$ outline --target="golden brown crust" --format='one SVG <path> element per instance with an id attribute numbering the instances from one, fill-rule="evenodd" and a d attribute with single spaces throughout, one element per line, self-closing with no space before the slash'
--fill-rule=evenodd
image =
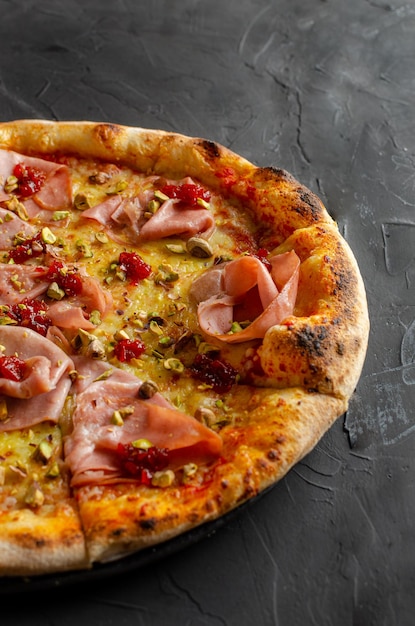
<path id="1" fill-rule="evenodd" d="M 160 490 L 129 485 L 98 487 L 82 487 L 77 493 L 90 561 L 105 561 L 165 540 L 209 520 L 217 518 L 276 482 L 313 447 L 324 433 L 345 410 L 360 374 L 367 346 L 369 326 L 364 286 L 354 257 L 320 200 L 285 171 L 255 166 L 222 146 L 206 140 L 160 131 L 89 122 L 53 122 L 26 120 L 0 124 L 0 146 L 29 154 L 65 154 L 102 159 L 171 178 L 193 177 L 223 195 L 236 206 L 251 212 L 263 226 L 262 245 L 278 253 L 294 249 L 301 260 L 299 292 L 293 316 L 268 331 L 259 352 L 264 375 L 258 375 L 252 387 L 241 385 L 234 388 L 229 401 L 238 415 L 236 423 L 221 430 L 224 443 L 223 461 L 215 466 L 202 486 L 188 485 Z M 55 559 L 60 537 L 44 545 L 39 557 L 25 570 L 26 549 L 10 524 L 10 532 L 3 535 L 3 547 L 10 553 L 11 572 L 65 569 L 65 559 L 70 558 L 70 551 L 64 552 L 59 564 Z M 71 563 L 83 558 L 80 551 Z"/>
<path id="2" fill-rule="evenodd" d="M 69 503 L 62 502 L 55 507 L 48 513 L 40 514 L 29 509 L 0 514 L 1 535 L 0 540 L 0 575 L 9 576 L 42 574 L 59 571 L 65 571 L 84 568 L 89 566 L 85 546 L 85 542 L 77 510 Z"/>

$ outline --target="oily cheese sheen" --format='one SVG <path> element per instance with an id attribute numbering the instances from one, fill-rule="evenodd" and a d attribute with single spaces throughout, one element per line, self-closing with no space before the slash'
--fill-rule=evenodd
<path id="1" fill-rule="evenodd" d="M 0 124 L 0 556 L 2 575 L 28 575 L 87 568 L 157 544 L 221 516 L 271 486 L 316 445 L 321 436 L 345 410 L 359 378 L 366 352 L 369 327 L 365 289 L 354 255 L 320 200 L 284 170 L 258 167 L 215 142 L 167 132 L 102 123 L 22 120 Z"/>

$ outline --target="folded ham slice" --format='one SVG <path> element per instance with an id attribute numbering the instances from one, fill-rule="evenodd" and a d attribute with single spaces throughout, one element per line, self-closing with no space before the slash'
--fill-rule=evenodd
<path id="1" fill-rule="evenodd" d="M 84 218 L 93 219 L 103 225 L 106 233 L 115 241 L 119 243 L 137 243 L 143 241 L 151 241 L 174 236 L 189 238 L 198 235 L 209 238 L 215 229 L 215 222 L 212 214 L 204 207 L 186 208 L 178 199 L 169 199 L 163 202 L 160 207 L 149 219 L 144 217 L 145 205 L 139 197 L 125 199 L 118 196 L 113 196 L 96 206 L 86 210 L 81 214 Z"/>
<path id="2" fill-rule="evenodd" d="M 179 200 L 169 199 L 163 203 L 153 216 L 145 222 L 140 231 L 140 240 L 145 241 L 149 241 L 172 236 L 180 236 L 187 238 L 198 235 L 208 238 L 212 235 L 215 227 L 215 223 L 213 215 L 205 207 L 197 208 L 184 208 Z"/>
<path id="3" fill-rule="evenodd" d="M 32 330 L 14 326 L 0 326 L 0 343 L 3 348 L 2 356 L 16 356 L 25 362 L 26 370 L 21 381 L 15 381 L 0 377 L 0 396 L 6 399 L 7 411 L 7 418 L 0 422 L 0 432 L 31 427 L 43 421 L 57 422 L 61 413 L 67 395 L 71 386 L 71 380 L 68 374 L 74 367 L 72 360 L 57 346 L 51 341 Z"/>
<path id="4" fill-rule="evenodd" d="M 104 226 L 105 231 L 111 239 L 119 243 L 135 243 L 138 239 L 140 230 L 140 226 L 144 221 L 144 209 L 138 197 L 132 198 L 123 198 L 119 196 L 112 196 L 101 203 L 91 208 L 85 210 L 82 214 L 82 218 L 92 219 Z"/>
<path id="5" fill-rule="evenodd" d="M 68 296 L 59 301 L 49 303 L 48 310 L 48 315 L 54 325 L 59 328 L 68 329 L 74 329 L 79 328 L 85 330 L 95 329 L 95 325 L 88 319 L 88 315 L 93 311 L 98 311 L 103 318 L 112 308 L 112 296 L 110 292 L 102 288 L 98 280 L 84 273 L 78 273 L 82 283 L 82 290 L 81 294 L 73 296 Z"/>
<path id="6" fill-rule="evenodd" d="M 5 182 L 13 172 L 14 167 L 18 164 L 22 164 L 27 168 L 33 168 L 41 172 L 45 175 L 45 179 L 39 191 L 26 199 L 21 199 L 27 210 L 30 216 L 35 217 L 41 209 L 52 211 L 69 209 L 72 205 L 72 194 L 69 170 L 65 165 L 58 164 L 39 158 L 22 155 L 12 151 L 4 150 L 0 150 L 0 176 Z M 1 202 L 11 197 L 1 189 L 0 200 Z"/>
<path id="7" fill-rule="evenodd" d="M 115 451 L 119 443 L 128 444 L 138 439 L 147 439 L 155 446 L 169 449 L 173 466 L 191 462 L 209 462 L 219 457 L 222 446 L 222 439 L 218 435 L 192 417 L 177 410 L 158 394 L 147 400 L 140 399 L 138 392 L 142 382 L 128 372 L 115 368 L 110 368 L 110 375 L 106 378 L 101 376 L 88 384 L 81 378 L 81 390 L 76 397 L 76 408 L 73 418 L 74 430 L 65 440 L 65 457 L 72 474 L 72 485 L 94 484 L 132 479 L 123 474 Z M 111 423 L 114 412 L 128 406 L 131 412 L 124 420 L 124 424 L 120 426 Z M 76 365 L 82 369 L 82 361 Z"/>
<path id="8" fill-rule="evenodd" d="M 261 260 L 252 256 L 245 256 L 212 268 L 200 276 L 192 285 L 190 293 L 198 304 L 198 323 L 205 334 L 228 343 L 238 343 L 250 340 L 263 338 L 270 327 L 280 323 L 287 317 L 293 313 L 297 292 L 300 261 L 294 250 L 286 253 L 270 257 L 271 269 L 270 273 Z M 243 330 L 232 332 L 233 322 L 250 322 Z"/>
<path id="9" fill-rule="evenodd" d="M 48 306 L 47 313 L 53 324 L 60 328 L 72 329 L 81 328 L 88 331 L 96 326 L 87 318 L 92 311 L 98 311 L 103 318 L 112 308 L 112 294 L 107 290 L 103 289 L 97 279 L 79 271 L 79 277 L 82 283 L 82 290 L 79 295 L 67 296 L 58 301 L 47 299 L 46 294 L 51 281 L 46 279 L 48 268 L 44 266 L 35 266 L 20 264 L 0 264 L 0 304 L 11 305 L 20 303 L 25 299 L 33 299 L 42 296 Z"/>

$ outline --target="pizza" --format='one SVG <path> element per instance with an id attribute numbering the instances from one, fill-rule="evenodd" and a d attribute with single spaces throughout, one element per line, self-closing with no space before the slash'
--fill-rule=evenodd
<path id="1" fill-rule="evenodd" d="M 215 142 L 173 133 L 104 123 L 21 120 L 0 124 L 0 571 L 3 576 L 34 575 L 89 568 L 155 545 L 224 515 L 274 484 L 308 453 L 337 418 L 345 412 L 361 371 L 366 352 L 369 326 L 365 290 L 355 257 L 319 198 L 281 169 L 258 167 Z"/>

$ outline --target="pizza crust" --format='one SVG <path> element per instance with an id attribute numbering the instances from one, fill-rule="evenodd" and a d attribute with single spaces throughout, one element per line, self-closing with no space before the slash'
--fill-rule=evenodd
<path id="1" fill-rule="evenodd" d="M 34 155 L 67 154 L 105 160 L 170 178 L 191 177 L 219 193 L 241 210 L 251 211 L 265 226 L 262 245 L 275 253 L 295 250 L 301 261 L 299 291 L 294 315 L 268 331 L 258 352 L 265 375 L 256 375 L 254 386 L 240 385 L 234 388 L 231 399 L 239 409 L 238 425 L 226 426 L 220 431 L 224 441 L 223 460 L 203 487 L 170 487 L 160 490 L 128 484 L 98 487 L 81 487 L 76 493 L 90 562 L 110 560 L 166 540 L 205 522 L 220 517 L 275 483 L 312 449 L 324 433 L 345 410 L 360 375 L 367 347 L 369 323 L 364 286 L 355 258 L 320 200 L 285 171 L 258 167 L 216 143 L 173 133 L 94 122 L 52 122 L 37 120 L 25 120 L 0 124 L 0 147 Z M 30 565 L 26 563 L 28 551 L 15 540 L 12 524 L 8 533 L 2 531 L 0 547 L 9 558 L 11 573 L 35 573 L 86 565 L 80 538 L 76 549 L 59 550 L 60 539 L 47 543 Z"/>
<path id="2" fill-rule="evenodd" d="M 60 503 L 49 513 L 38 514 L 29 509 L 25 509 L 8 513 L 2 513 L 0 519 L 1 528 L 0 537 L 0 576 L 25 576 L 80 569 L 91 566 L 87 557 L 84 537 L 78 513 L 75 507 L 68 503 Z"/>

